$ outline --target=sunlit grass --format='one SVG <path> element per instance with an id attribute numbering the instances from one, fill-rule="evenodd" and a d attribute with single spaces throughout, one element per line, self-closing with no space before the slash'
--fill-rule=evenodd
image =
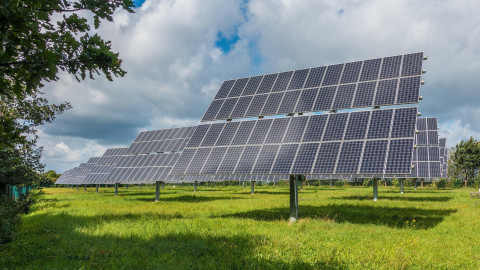
<path id="1" fill-rule="evenodd" d="M 0 247 L 0 269 L 76 269 L 80 268 L 146 269 L 195 269 L 296 268 L 300 269 L 319 268 L 389 269 L 408 268 L 457 268 L 480 269 L 480 199 L 469 198 L 469 190 L 406 189 L 406 194 L 400 194 L 398 188 L 380 186 L 378 202 L 372 202 L 372 188 L 336 188 L 306 187 L 300 191 L 300 220 L 294 224 L 288 224 L 289 206 L 288 187 L 256 186 L 256 194 L 250 195 L 250 190 L 237 186 L 208 188 L 200 186 L 195 194 L 192 187 L 167 187 L 161 191 L 160 202 L 154 203 L 154 189 L 150 186 L 142 189 L 138 187 L 121 188 L 119 196 L 114 196 L 113 188 L 101 188 L 97 195 L 92 187 L 86 192 L 63 188 L 44 189 L 43 193 L 36 194 L 31 213 L 23 217 L 22 227 L 15 242 Z"/>

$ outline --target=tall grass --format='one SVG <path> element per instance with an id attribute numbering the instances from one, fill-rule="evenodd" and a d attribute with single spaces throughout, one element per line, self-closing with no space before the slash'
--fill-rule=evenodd
<path id="1" fill-rule="evenodd" d="M 195 194 L 192 187 L 167 187 L 161 193 L 160 202 L 154 203 L 154 191 L 152 187 L 120 189 L 120 195 L 115 197 L 112 188 L 101 188 L 97 195 L 92 187 L 86 192 L 61 188 L 52 188 L 36 194 L 31 213 L 22 217 L 23 223 L 16 241 L 0 247 L 0 269 L 228 269 L 264 268 L 283 269 L 335 269 L 340 268 L 371 269 L 480 268 L 480 199 L 469 198 L 469 190 L 406 189 L 406 194 L 400 194 L 398 188 L 379 187 L 379 202 L 372 202 L 372 188 L 338 188 L 306 187 L 299 192 L 300 220 L 294 224 L 288 224 L 289 204 L 288 187 L 257 186 L 255 195 L 249 195 L 250 190 L 237 186 L 208 188 L 200 186 Z"/>

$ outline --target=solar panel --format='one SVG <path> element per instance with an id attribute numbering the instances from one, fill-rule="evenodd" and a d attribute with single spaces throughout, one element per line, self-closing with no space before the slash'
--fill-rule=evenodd
<path id="1" fill-rule="evenodd" d="M 446 145 L 446 138 L 439 138 L 439 145 L 440 159 L 441 173 L 441 177 L 443 178 L 447 178 L 448 166 L 448 159 Z"/>
<path id="2" fill-rule="evenodd" d="M 422 67 L 423 53 L 409 54 L 328 66 L 318 67 L 225 81 L 222 85 L 207 111 L 202 119 L 203 122 L 208 121 L 294 113 L 320 111 L 415 103 L 419 102 L 419 92 Z"/>
<path id="3" fill-rule="evenodd" d="M 417 121 L 417 128 L 418 132 L 416 135 L 416 144 L 417 146 L 413 153 L 415 157 L 413 164 L 415 168 L 411 175 L 408 177 L 415 178 L 438 178 L 442 177 L 442 172 L 441 159 L 438 134 L 437 118 L 419 118 Z"/>
<path id="4" fill-rule="evenodd" d="M 185 128 L 174 128 L 162 130 L 145 131 L 141 132 L 130 146 L 125 152 L 125 154 L 144 154 L 156 152 L 182 151 L 183 143 L 185 139 L 190 137 L 191 127 Z"/>
<path id="5" fill-rule="evenodd" d="M 400 174 L 407 175 L 411 174 L 412 154 L 414 143 L 415 125 L 408 122 L 416 122 L 417 107 L 409 108 L 385 109 L 378 110 L 278 118 L 274 119 L 263 119 L 223 123 L 225 129 L 236 130 L 230 145 L 214 146 L 188 145 L 171 172 L 175 175 L 190 175 L 273 174 L 277 175 L 298 174 L 365 174 L 373 175 Z M 202 141 L 210 140 L 207 130 L 219 124 L 212 124 L 202 128 L 198 127 L 192 138 Z M 198 164 L 206 167 L 210 159 L 216 161 L 213 165 L 198 172 Z M 405 130 L 394 132 L 393 123 L 400 126 Z M 389 157 L 389 146 L 394 154 Z M 208 153 L 216 153 L 211 159 Z"/>

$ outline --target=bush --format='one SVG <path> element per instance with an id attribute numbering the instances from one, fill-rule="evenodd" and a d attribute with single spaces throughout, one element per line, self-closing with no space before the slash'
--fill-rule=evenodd
<path id="1" fill-rule="evenodd" d="M 6 243 L 12 241 L 15 235 L 16 228 L 20 222 L 20 218 L 18 215 L 19 210 L 17 204 L 6 195 L 0 195 L 0 244 Z"/>
<path id="2" fill-rule="evenodd" d="M 439 188 L 445 188 L 447 187 L 447 183 L 446 179 L 442 179 L 436 182 L 436 187 Z"/>

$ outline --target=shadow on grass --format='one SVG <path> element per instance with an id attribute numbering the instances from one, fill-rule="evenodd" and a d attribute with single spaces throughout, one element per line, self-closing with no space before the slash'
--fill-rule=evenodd
<path id="1" fill-rule="evenodd" d="M 214 196 L 208 197 L 200 196 L 186 195 L 175 197 L 162 197 L 162 193 L 160 193 L 159 203 L 160 202 L 189 202 L 194 203 L 203 202 L 207 202 L 219 200 L 229 200 L 242 199 L 244 198 L 236 197 L 212 197 Z M 132 200 L 136 200 L 149 202 L 154 201 L 154 193 L 152 197 L 132 198 Z"/>
<path id="2" fill-rule="evenodd" d="M 382 200 L 408 201 L 419 202 L 444 202 L 448 201 L 452 199 L 452 197 L 443 196 L 433 197 L 415 197 L 403 195 L 395 196 L 381 196 L 380 194 L 379 199 Z M 339 200 L 371 200 L 373 199 L 373 195 L 371 196 L 367 196 L 353 195 L 351 196 L 333 197 L 330 199 Z"/>
<path id="3" fill-rule="evenodd" d="M 438 210 L 415 208 L 381 207 L 375 206 L 366 206 L 343 204 L 330 204 L 326 206 L 317 206 L 299 205 L 299 214 L 300 218 L 307 218 L 325 220 L 331 220 L 338 223 L 371 224 L 388 226 L 394 228 L 405 228 L 408 226 L 417 229 L 429 229 L 434 227 L 440 223 L 446 217 L 457 211 L 453 209 L 444 209 Z M 262 221 L 269 221 L 288 220 L 289 216 L 289 208 L 276 208 L 253 210 L 245 212 L 218 216 L 211 217 L 231 218 L 247 218 Z M 415 226 L 411 226 L 414 219 Z"/>
<path id="4" fill-rule="evenodd" d="M 138 230 L 126 233 L 127 228 L 114 229 L 104 234 L 90 234 L 110 222 L 117 224 L 119 219 L 126 224 L 133 224 L 138 220 L 146 218 L 169 218 L 168 216 L 158 215 L 147 216 L 135 214 L 105 215 L 90 216 L 80 216 L 63 214 L 44 214 L 27 216 L 25 222 L 33 224 L 22 241 L 13 242 L 8 246 L 10 256 L 6 256 L 1 265 L 7 269 L 21 268 L 60 269 L 68 268 L 73 269 L 220 269 L 335 269 L 347 267 L 338 263 L 334 256 L 328 261 L 320 261 L 311 264 L 295 259 L 286 262 L 278 258 L 265 259 L 257 256 L 257 250 L 269 242 L 264 236 L 250 235 L 233 235 L 223 236 L 215 233 L 197 234 L 189 232 L 172 232 L 165 234 L 153 231 L 146 234 L 142 233 L 137 236 Z"/>

